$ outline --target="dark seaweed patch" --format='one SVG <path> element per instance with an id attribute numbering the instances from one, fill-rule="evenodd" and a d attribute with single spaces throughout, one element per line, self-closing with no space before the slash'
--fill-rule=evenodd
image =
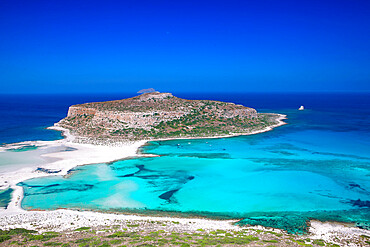
<path id="1" fill-rule="evenodd" d="M 313 154 L 326 155 L 339 157 L 344 158 L 349 158 L 365 160 L 370 160 L 370 158 L 356 155 L 342 154 L 327 152 L 310 152 Z"/>
<path id="2" fill-rule="evenodd" d="M 18 185 L 28 187 L 37 188 L 41 188 L 45 189 L 53 187 L 60 186 L 60 184 L 56 183 L 58 184 L 42 185 L 31 185 L 21 182 L 16 185 Z"/>
<path id="3" fill-rule="evenodd" d="M 366 191 L 365 192 L 367 191 L 358 184 L 354 183 L 350 183 L 349 186 L 350 189 L 358 189 L 362 191 Z"/>
<path id="4" fill-rule="evenodd" d="M 259 163 L 263 163 L 261 164 L 271 165 L 270 169 L 281 170 L 292 170 L 292 166 L 296 170 L 300 170 L 319 173 L 320 174 L 324 174 L 328 176 L 336 171 L 342 171 L 344 167 L 346 169 L 354 167 L 359 168 L 366 170 L 369 170 L 370 162 L 361 162 L 357 161 L 336 159 L 330 160 L 299 159 L 277 158 L 249 158 L 247 159 Z M 329 173 L 325 171 L 331 171 Z"/>
<path id="5" fill-rule="evenodd" d="M 171 190 L 164 193 L 159 196 L 160 199 L 163 199 L 169 201 L 167 202 L 171 202 L 171 199 L 175 192 L 176 194 L 176 192 L 180 190 L 178 189 L 174 189 L 176 190 Z"/>
<path id="6" fill-rule="evenodd" d="M 116 176 L 119 177 L 131 177 L 135 176 L 136 172 L 134 173 L 124 175 Z"/>
<path id="7" fill-rule="evenodd" d="M 150 170 L 144 167 L 144 165 L 136 165 L 136 167 L 140 170 L 137 172 L 148 171 L 153 171 L 151 170 Z"/>
<path id="8" fill-rule="evenodd" d="M 349 184 L 350 188 L 358 188 L 362 189 L 360 185 L 355 183 L 351 183 Z"/>
<path id="9" fill-rule="evenodd" d="M 53 170 L 39 167 L 34 171 L 46 172 L 44 173 L 52 174 L 61 172 L 61 170 Z"/>
<path id="10" fill-rule="evenodd" d="M 198 158 L 215 159 L 231 159 L 231 156 L 227 153 L 174 153 L 166 156 L 170 156 L 183 157 Z"/>
<path id="11" fill-rule="evenodd" d="M 166 200 L 169 202 L 174 202 L 171 199 L 174 193 L 180 189 L 182 185 L 187 183 L 195 178 L 194 176 L 189 176 L 187 172 L 181 171 L 158 171 L 147 169 L 142 165 L 135 166 L 139 169 L 137 172 L 119 176 L 117 177 L 134 177 L 147 180 L 147 182 L 155 187 L 159 187 L 164 188 L 168 188 L 166 189 L 172 188 L 175 186 L 179 188 L 174 190 L 170 190 L 160 195 L 159 198 Z"/>
<path id="12" fill-rule="evenodd" d="M 36 192 L 34 192 L 30 193 L 27 189 L 24 194 L 25 196 L 36 195 L 43 195 L 57 193 L 61 193 L 67 191 L 86 191 L 91 189 L 95 186 L 94 185 L 88 184 L 79 184 L 73 187 L 67 186 L 69 187 L 64 188 L 59 184 L 52 184 L 54 185 L 42 186 L 27 186 L 32 188 L 37 187 L 42 187 L 42 191 Z M 57 187 L 59 186 L 63 188 L 54 189 L 50 189 L 50 187 Z"/>
<path id="13" fill-rule="evenodd" d="M 136 176 L 138 173 L 143 172 L 152 172 L 154 171 L 145 168 L 144 165 L 136 165 L 136 168 L 140 169 L 139 170 L 133 173 L 128 174 L 119 176 L 116 177 L 132 177 L 134 176 L 139 177 L 141 176 Z M 143 175 L 142 178 L 145 178 Z"/>
<path id="14" fill-rule="evenodd" d="M 284 150 L 303 151 L 301 152 L 312 152 L 309 149 L 303 148 L 298 147 L 289 143 L 282 143 L 274 145 L 265 148 L 263 149 L 279 151 Z"/>
<path id="15" fill-rule="evenodd" d="M 11 200 L 11 195 L 13 191 L 14 190 L 10 188 L 2 191 L 0 191 L 0 207 L 5 207 L 6 209 Z"/>
<path id="16" fill-rule="evenodd" d="M 38 187 L 49 188 L 53 187 L 60 186 L 60 184 L 50 184 L 52 185 L 42 186 L 31 186 L 34 187 Z"/>
<path id="17" fill-rule="evenodd" d="M 287 156 L 293 156 L 297 154 L 291 152 L 285 151 L 269 151 L 272 153 L 279 154 Z"/>
<path id="18" fill-rule="evenodd" d="M 163 177 L 163 175 L 142 175 L 140 176 L 134 176 L 142 179 L 157 179 Z"/>
<path id="19" fill-rule="evenodd" d="M 366 200 L 362 201 L 364 200 L 357 199 L 359 200 L 352 200 L 348 201 L 354 206 L 357 206 L 362 208 L 363 207 L 370 208 L 370 201 Z"/>

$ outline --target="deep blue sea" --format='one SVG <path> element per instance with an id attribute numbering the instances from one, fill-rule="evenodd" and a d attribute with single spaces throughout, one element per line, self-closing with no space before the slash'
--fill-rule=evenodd
<path id="1" fill-rule="evenodd" d="M 282 228 L 292 232 L 304 232 L 308 219 L 314 219 L 350 222 L 369 229 L 370 218 L 370 94 L 261 94 L 174 94 L 179 97 L 191 99 L 209 99 L 232 102 L 255 108 L 259 111 L 286 114 L 288 124 L 261 134 L 228 138 L 152 142 L 140 150 L 146 153 L 160 154 L 160 157 L 131 159 L 105 164 L 98 164 L 76 167 L 69 177 L 53 176 L 28 180 L 22 183 L 26 194 L 21 206 L 27 209 L 46 209 L 69 208 L 122 211 L 159 214 L 179 214 L 242 219 L 239 224 L 254 224 Z M 125 98 L 132 95 L 106 95 L 102 96 L 72 95 L 48 96 L 3 96 L 0 101 L 0 142 L 7 143 L 29 140 L 48 140 L 60 138 L 59 132 L 44 129 L 65 116 L 69 105 L 79 103 Z M 303 104 L 307 110 L 301 111 L 297 110 Z"/>
<path id="2" fill-rule="evenodd" d="M 104 95 L 59 95 L 0 95 L 0 144 L 7 143 L 12 143 L 33 140 L 53 140 L 62 138 L 59 132 L 45 129 L 66 116 L 69 105 L 98 101 L 103 101 L 119 99 L 135 96 L 135 95 L 126 94 Z"/>

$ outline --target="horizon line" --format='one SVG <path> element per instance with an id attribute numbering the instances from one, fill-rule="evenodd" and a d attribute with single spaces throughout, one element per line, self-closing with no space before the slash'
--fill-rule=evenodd
<path id="1" fill-rule="evenodd" d="M 361 91 L 332 91 L 328 90 L 318 91 L 225 91 L 181 91 L 159 90 L 155 90 L 162 93 L 197 94 L 296 94 L 324 94 L 322 93 L 329 94 L 344 94 L 348 93 L 357 94 L 365 94 L 370 93 L 370 89 L 369 91 L 359 90 Z M 130 94 L 142 94 L 135 91 L 123 91 L 119 92 L 1 92 L 0 95 L 79 95 L 102 95 L 106 94 L 107 95 Z"/>

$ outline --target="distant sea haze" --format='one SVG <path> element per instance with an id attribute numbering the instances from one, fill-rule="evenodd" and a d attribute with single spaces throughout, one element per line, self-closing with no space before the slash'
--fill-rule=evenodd
<path id="1" fill-rule="evenodd" d="M 286 114 L 288 124 L 261 134 L 229 138 L 189 140 L 178 140 L 154 142 L 142 148 L 142 152 L 162 155 L 160 157 L 123 160 L 108 164 L 96 164 L 76 168 L 68 178 L 57 176 L 27 180 L 19 185 L 23 185 L 26 194 L 21 206 L 28 209 L 80 208 L 96 210 L 129 211 L 140 211 L 147 213 L 162 211 L 211 217 L 244 218 L 241 224 L 257 224 L 285 229 L 291 232 L 301 232 L 305 230 L 307 220 L 312 218 L 348 222 L 368 229 L 370 222 L 370 177 L 370 94 L 195 94 L 174 94 L 175 96 L 191 99 L 208 99 L 232 102 L 255 108 L 259 111 Z M 43 129 L 66 116 L 68 107 L 72 104 L 125 98 L 134 95 L 66 96 L 2 96 L 0 109 L 2 116 L 0 126 L 1 143 L 40 139 L 49 140 L 60 138 L 60 133 Z M 301 104 L 306 108 L 302 111 L 297 111 Z"/>

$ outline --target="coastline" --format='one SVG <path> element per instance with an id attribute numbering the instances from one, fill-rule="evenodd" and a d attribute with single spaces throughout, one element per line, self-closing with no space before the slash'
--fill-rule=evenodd
<path id="1" fill-rule="evenodd" d="M 6 174 L 0 174 L 0 189 L 13 188 L 13 192 L 11 200 L 8 206 L 5 210 L 0 210 L 0 216 L 5 212 L 24 212 L 21 206 L 21 202 L 23 198 L 23 188 L 16 185 L 23 181 L 34 178 L 57 175 L 62 176 L 66 175 L 68 171 L 78 166 L 101 163 L 107 163 L 131 157 L 154 157 L 157 155 L 149 154 L 143 154 L 139 153 L 140 148 L 149 142 L 154 141 L 202 139 L 227 138 L 245 135 L 252 135 L 270 131 L 277 127 L 287 124 L 283 120 L 288 118 L 282 114 L 278 114 L 277 123 L 262 129 L 253 131 L 248 133 L 235 133 L 227 135 L 203 137 L 165 138 L 161 139 L 145 140 L 123 143 L 121 141 L 120 145 L 112 146 L 89 144 L 74 143 L 75 138 L 68 129 L 54 125 L 47 128 L 53 130 L 60 131 L 65 138 L 60 140 L 48 141 L 27 141 L 18 143 L 8 144 L 0 148 L 1 152 L 11 147 L 16 148 L 22 145 L 30 145 L 43 146 L 43 148 L 64 145 L 76 149 L 74 155 L 68 155 L 72 152 L 65 152 L 49 153 L 41 155 L 44 158 L 55 158 L 57 161 L 25 168 Z M 36 172 L 35 169 L 41 167 L 47 170 L 56 171 L 60 171 L 55 174 Z M 4 181 L 10 181 L 5 185 Z"/>
<path id="2" fill-rule="evenodd" d="M 190 137 L 170 138 L 164 138 L 147 140 L 147 142 L 154 141 L 158 141 L 177 140 L 182 140 L 201 139 L 207 139 L 224 138 L 228 138 L 240 136 L 244 136 L 258 134 L 270 131 L 277 127 L 288 124 L 282 120 L 287 119 L 287 115 L 281 114 L 273 114 L 278 116 L 276 119 L 277 123 L 259 130 L 255 130 L 250 132 L 240 133 L 234 133 L 226 135 L 222 135 L 203 137 Z"/>
<path id="3" fill-rule="evenodd" d="M 173 138 L 152 140 L 146 140 L 131 142 L 117 146 L 110 146 L 87 144 L 73 143 L 75 137 L 70 134 L 69 130 L 55 126 L 48 128 L 60 131 L 65 138 L 61 140 L 51 141 L 44 141 L 22 142 L 22 144 L 31 144 L 46 147 L 63 145 L 77 149 L 71 152 L 60 152 L 43 154 L 42 157 L 49 158 L 54 158 L 58 160 L 41 166 L 41 167 L 51 170 L 60 170 L 60 172 L 54 174 L 35 172 L 35 166 L 5 175 L 1 174 L 0 178 L 2 183 L 6 178 L 6 181 L 11 181 L 8 186 L 14 189 L 11 201 L 6 210 L 0 210 L 0 225 L 1 229 L 19 228 L 20 227 L 42 231 L 54 230 L 55 231 L 61 231 L 90 226 L 95 227 L 101 225 L 127 224 L 127 222 L 140 222 L 153 221 L 170 222 L 175 221 L 181 223 L 176 226 L 185 229 L 194 231 L 202 227 L 208 231 L 216 229 L 220 229 L 237 231 L 241 229 L 272 229 L 260 226 L 243 226 L 243 227 L 232 225 L 238 220 L 214 220 L 208 219 L 146 216 L 128 215 L 113 213 L 102 213 L 90 211 L 77 211 L 66 209 L 61 209 L 50 211 L 29 211 L 22 209 L 21 204 L 23 197 L 23 190 L 21 186 L 17 186 L 16 184 L 28 179 L 39 177 L 58 175 L 66 175 L 69 170 L 77 166 L 111 162 L 131 157 L 146 157 L 155 155 L 145 155 L 138 153 L 138 149 L 150 141 L 159 141 L 183 139 L 201 139 L 224 138 L 262 133 L 286 124 L 283 120 L 286 119 L 286 115 L 278 114 L 277 123 L 260 130 L 253 131 L 249 133 L 235 133 L 223 136 Z M 332 240 L 340 235 L 350 238 L 354 234 L 357 236 L 364 234 L 370 235 L 370 231 L 364 230 L 354 227 L 349 227 L 339 223 L 320 222 L 312 220 L 310 223 L 309 233 L 313 234 L 312 238 Z M 20 143 L 5 145 L 0 151 L 9 147 L 19 145 Z"/>
<path id="4" fill-rule="evenodd" d="M 27 212 L 26 210 L 22 209 L 21 204 L 23 197 L 23 188 L 16 185 L 19 183 L 26 180 L 39 177 L 52 176 L 62 176 L 67 175 L 68 171 L 78 166 L 85 165 L 111 162 L 131 157 L 146 156 L 144 155 L 139 155 L 137 152 L 140 147 L 146 143 L 146 141 L 138 141 L 117 146 L 116 147 L 87 144 L 73 143 L 74 136 L 70 134 L 69 130 L 59 127 L 53 127 L 55 126 L 49 128 L 63 132 L 64 139 L 52 141 L 29 141 L 7 145 L 0 148 L 0 151 L 4 151 L 9 148 L 18 147 L 25 144 L 38 146 L 43 149 L 59 147 L 66 147 L 74 149 L 73 151 L 65 152 L 53 152 L 42 154 L 41 158 L 52 160 L 54 162 L 48 162 L 45 164 L 36 164 L 28 167 L 24 167 L 14 171 L 0 174 L 0 188 L 3 189 L 12 188 L 13 190 L 11 201 L 6 209 L 0 209 L 0 216 L 5 215 L 8 213 Z M 55 173 L 51 173 L 36 171 L 37 168 L 42 168 L 48 171 L 55 171 Z"/>

